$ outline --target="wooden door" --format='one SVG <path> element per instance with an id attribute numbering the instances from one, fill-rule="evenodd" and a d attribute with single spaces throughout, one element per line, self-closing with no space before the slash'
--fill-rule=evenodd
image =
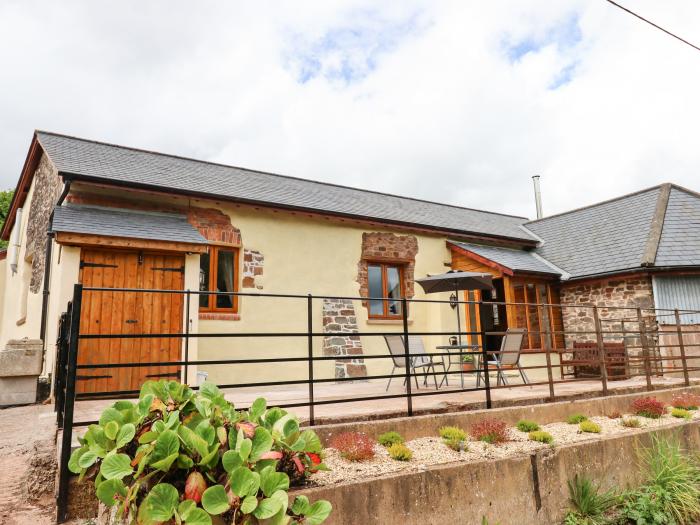
<path id="1" fill-rule="evenodd" d="M 121 335 L 181 333 L 184 301 L 182 294 L 151 292 L 84 291 L 81 313 L 81 334 Z M 85 287 L 173 290 L 182 290 L 184 282 L 184 256 L 117 251 L 84 250 L 82 250 L 80 280 Z M 146 362 L 151 363 L 179 361 L 181 356 L 181 339 L 176 337 L 138 338 L 119 337 L 107 339 L 85 339 L 81 341 L 78 353 L 78 364 L 96 364 Z M 153 366 L 144 367 L 82 369 L 78 371 L 77 393 L 115 392 L 138 389 L 146 379 L 170 378 L 178 379 L 180 366 Z"/>

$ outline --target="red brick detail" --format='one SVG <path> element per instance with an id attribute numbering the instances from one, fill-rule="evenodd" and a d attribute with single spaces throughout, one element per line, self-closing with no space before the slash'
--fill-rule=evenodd
<path id="1" fill-rule="evenodd" d="M 233 321 L 237 321 L 241 319 L 240 314 L 232 313 L 227 313 L 205 312 L 199 312 L 199 320 L 214 320 Z"/>
<path id="2" fill-rule="evenodd" d="M 241 232 L 231 224 L 229 216 L 216 209 L 210 208 L 191 208 L 187 210 L 188 221 L 208 240 L 218 243 L 223 243 L 237 246 L 241 245 Z"/>
<path id="3" fill-rule="evenodd" d="M 403 265 L 404 288 L 407 298 L 412 298 L 414 294 L 414 279 L 415 257 L 418 251 L 418 243 L 415 236 L 401 236 L 391 233 L 376 232 L 372 233 L 363 233 L 361 258 L 358 264 L 358 273 L 356 281 L 360 286 L 360 296 L 365 297 L 369 296 L 368 281 L 368 261 L 381 262 L 393 262 Z M 366 302 L 362 304 L 367 307 Z"/>

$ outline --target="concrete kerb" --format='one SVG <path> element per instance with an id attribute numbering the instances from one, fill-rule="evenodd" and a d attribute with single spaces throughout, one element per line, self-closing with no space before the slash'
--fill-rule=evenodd
<path id="1" fill-rule="evenodd" d="M 480 525 L 484 517 L 490 522 L 504 525 L 561 524 L 567 509 L 568 492 L 567 483 L 576 474 L 586 475 L 606 489 L 622 489 L 635 486 L 644 480 L 644 472 L 639 463 L 638 450 L 649 445 L 653 434 L 669 437 L 676 434 L 686 449 L 696 449 L 700 444 L 700 421 L 678 423 L 662 429 L 633 431 L 626 435 L 597 438 L 582 442 L 545 449 L 534 454 L 496 460 L 483 460 L 477 462 L 431 466 L 422 471 L 400 473 L 354 482 L 297 491 L 313 499 L 329 499 L 335 510 L 325 525 L 377 524 L 388 525 L 422 525 L 426 523 L 458 523 L 462 525 Z"/>
<path id="2" fill-rule="evenodd" d="M 351 431 L 364 432 L 374 438 L 385 432 L 392 431 L 398 432 L 407 440 L 438 435 L 439 428 L 450 425 L 462 427 L 466 430 L 472 423 L 485 418 L 499 418 L 511 425 L 522 419 L 533 420 L 540 424 L 546 424 L 565 421 L 567 416 L 574 413 L 581 413 L 588 416 L 597 416 L 608 415 L 614 412 L 629 412 L 632 401 L 640 397 L 653 396 L 669 404 L 675 394 L 687 391 L 700 395 L 700 385 L 691 387 L 675 388 L 602 397 L 558 401 L 553 403 L 483 409 L 460 412 L 453 412 L 387 419 L 320 425 L 313 427 L 324 443 L 328 443 L 329 439 L 338 433 Z"/>

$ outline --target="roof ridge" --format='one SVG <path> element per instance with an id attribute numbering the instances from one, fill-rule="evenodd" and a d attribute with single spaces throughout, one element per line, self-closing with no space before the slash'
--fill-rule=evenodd
<path id="1" fill-rule="evenodd" d="M 522 225 L 526 228 L 529 223 L 530 224 L 542 222 L 550 219 L 596 207 L 602 205 L 614 202 L 662 188 L 663 184 L 657 184 L 657 185 L 643 189 L 620 196 L 612 198 L 606 200 L 576 208 L 538 219 L 530 220 Z"/>
<path id="2" fill-rule="evenodd" d="M 489 215 L 496 215 L 520 219 L 529 220 L 527 217 L 499 212 L 495 212 L 462 206 L 395 194 L 334 183 L 321 181 L 277 173 L 210 161 L 200 159 L 128 146 L 70 135 L 37 129 L 34 133 L 38 133 L 101 145 L 167 157 L 199 163 L 217 166 L 288 179 L 341 188 L 362 192 L 409 200 L 481 213 Z"/>

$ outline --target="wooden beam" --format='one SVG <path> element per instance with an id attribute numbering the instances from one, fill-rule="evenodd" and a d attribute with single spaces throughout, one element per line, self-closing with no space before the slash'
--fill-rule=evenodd
<path id="1" fill-rule="evenodd" d="M 113 248 L 147 250 L 173 252 L 205 253 L 209 250 L 207 245 L 201 244 L 166 241 L 138 239 L 115 237 L 108 237 L 99 235 L 75 233 L 63 232 L 58 232 L 56 236 L 56 242 L 63 245 L 95 247 L 100 248 Z"/>
<path id="2" fill-rule="evenodd" d="M 504 275 L 513 276 L 514 274 L 513 270 L 484 257 L 464 248 L 450 243 L 449 248 L 454 251 L 474 260 L 475 261 L 483 265 L 498 271 Z"/>

